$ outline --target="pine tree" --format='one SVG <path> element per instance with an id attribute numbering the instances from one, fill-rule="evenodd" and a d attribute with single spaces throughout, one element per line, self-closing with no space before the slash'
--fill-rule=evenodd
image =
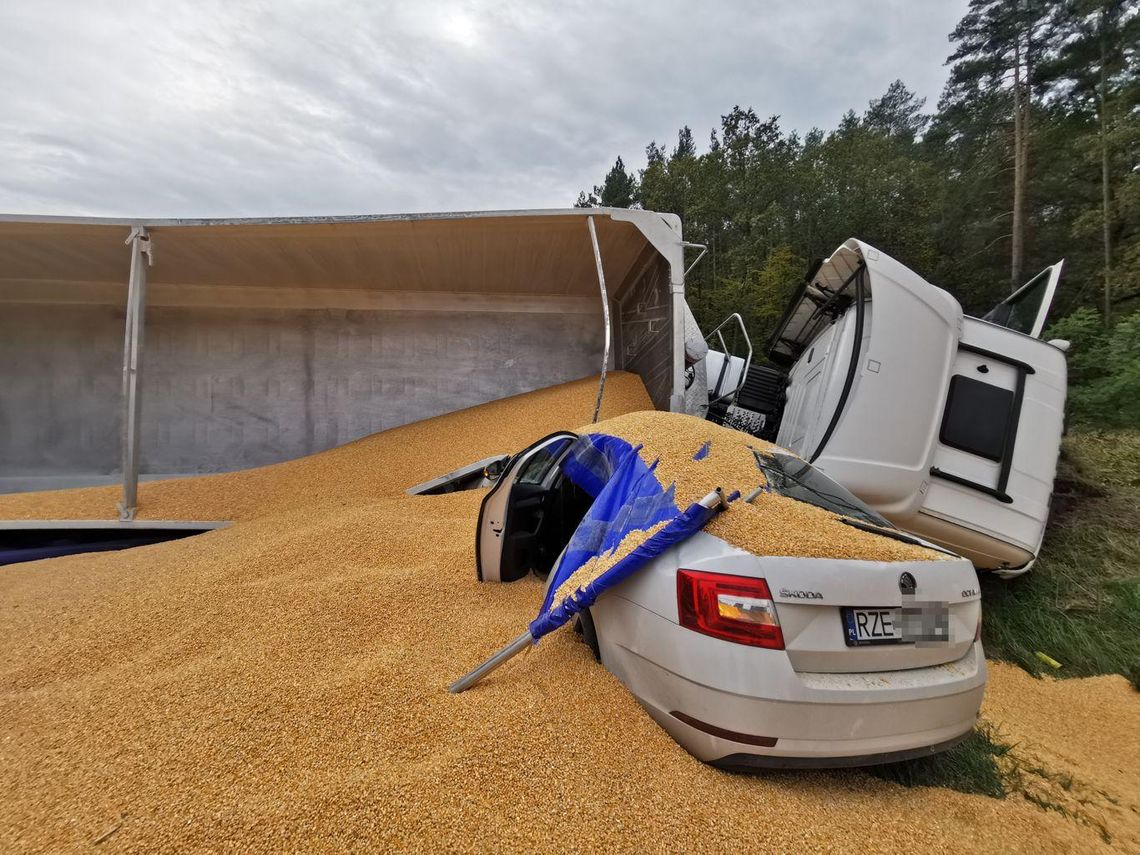
<path id="1" fill-rule="evenodd" d="M 638 183 L 634 175 L 627 171 L 620 155 L 614 165 L 605 176 L 601 185 L 594 186 L 591 192 L 581 191 L 573 206 L 578 208 L 601 207 L 611 207 L 628 208 L 633 207 L 639 202 L 639 190 Z"/>
<path id="2" fill-rule="evenodd" d="M 1032 108 L 1036 69 L 1046 50 L 1047 18 L 1044 0 L 971 0 L 967 13 L 949 37 L 957 47 L 948 60 L 952 67 L 950 77 L 943 100 L 946 106 L 955 101 L 965 102 L 981 93 L 996 91 L 1008 92 L 1013 129 L 1012 151 L 1013 181 L 1010 242 L 1011 246 L 1010 281 L 1013 290 L 1021 284 L 1025 258 L 1026 212 L 1026 194 L 1028 182 Z"/>
<path id="3" fill-rule="evenodd" d="M 673 158 L 684 157 L 693 157 L 696 153 L 696 149 L 690 127 L 686 125 L 678 133 L 678 143 L 673 153 Z"/>
<path id="4" fill-rule="evenodd" d="M 1137 57 L 1140 52 L 1140 15 L 1135 5 L 1127 0 L 1067 0 L 1057 5 L 1052 22 L 1061 42 L 1056 57 L 1043 69 L 1045 76 L 1061 84 L 1054 96 L 1072 108 L 1089 110 L 1096 118 L 1100 178 L 1101 236 L 1103 256 L 1103 320 L 1106 327 L 1110 323 L 1114 286 L 1114 233 L 1117 227 L 1114 207 L 1113 154 L 1112 140 L 1117 126 L 1127 122 L 1130 107 L 1135 106 L 1136 72 Z"/>
<path id="5" fill-rule="evenodd" d="M 902 80 L 895 80 L 882 97 L 871 101 L 863 119 L 865 125 L 900 140 L 911 142 L 921 135 L 929 122 L 929 118 L 922 111 L 927 99 L 920 98 L 906 87 Z"/>
<path id="6" fill-rule="evenodd" d="M 600 205 L 606 207 L 628 208 L 633 207 L 637 200 L 638 194 L 638 187 L 636 178 L 627 171 L 620 155 L 614 165 L 603 179 L 602 185 L 595 186 L 594 193 Z"/>

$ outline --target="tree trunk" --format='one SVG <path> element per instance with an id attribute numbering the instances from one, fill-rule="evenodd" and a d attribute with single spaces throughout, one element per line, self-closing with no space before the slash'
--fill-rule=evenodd
<path id="1" fill-rule="evenodd" d="M 1112 258 L 1111 211 L 1111 192 L 1108 135 L 1107 75 L 1106 26 L 1105 14 L 1102 10 L 1101 17 L 1100 49 L 1101 53 L 1099 105 L 1100 119 L 1100 135 L 1102 186 L 1102 203 L 1104 270 L 1103 320 L 1106 327 L 1110 324 L 1111 304 Z"/>
<path id="2" fill-rule="evenodd" d="M 1022 100 L 1022 59 L 1020 34 L 1015 43 L 1013 101 L 1014 135 L 1013 145 L 1014 165 L 1014 180 L 1013 195 L 1010 287 L 1011 293 L 1016 290 L 1021 282 L 1024 251 L 1024 225 L 1023 220 L 1024 210 L 1025 180 L 1023 154 L 1025 133 Z"/>
<path id="3" fill-rule="evenodd" d="M 1026 200 L 1030 178 L 1029 160 L 1030 152 L 1032 97 L 1032 84 L 1034 69 L 1034 59 L 1033 28 L 1031 23 L 1026 23 L 1023 89 L 1022 105 L 1023 115 L 1021 128 L 1022 144 L 1021 158 L 1022 188 L 1021 206 L 1022 210 L 1022 253 L 1018 260 L 1019 280 L 1024 277 L 1024 257 L 1027 231 Z"/>

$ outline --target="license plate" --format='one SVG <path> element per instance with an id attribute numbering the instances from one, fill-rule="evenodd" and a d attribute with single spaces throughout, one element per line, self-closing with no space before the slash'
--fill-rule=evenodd
<path id="1" fill-rule="evenodd" d="M 910 602 L 901 607 L 846 607 L 841 609 L 846 646 L 856 646 L 913 643 L 920 647 L 944 646 L 950 642 L 948 608 L 945 602 Z"/>
<path id="2" fill-rule="evenodd" d="M 842 613 L 845 632 L 845 641 L 847 646 L 858 646 L 901 643 L 903 639 L 899 608 L 843 608 Z"/>

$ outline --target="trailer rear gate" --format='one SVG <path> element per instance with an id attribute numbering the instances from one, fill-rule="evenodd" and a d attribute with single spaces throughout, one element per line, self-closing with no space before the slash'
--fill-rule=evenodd
<path id="1" fill-rule="evenodd" d="M 614 323 L 613 367 L 640 373 L 657 407 L 678 409 L 682 388 L 682 243 L 677 218 L 643 211 L 600 210 L 264 220 L 145 221 L 0 216 L 0 492 L 131 481 L 130 445 L 135 443 L 143 475 L 164 476 L 233 470 L 294 458 L 412 421 L 599 372 L 604 334 L 595 260 L 585 217 L 594 215 Z"/>

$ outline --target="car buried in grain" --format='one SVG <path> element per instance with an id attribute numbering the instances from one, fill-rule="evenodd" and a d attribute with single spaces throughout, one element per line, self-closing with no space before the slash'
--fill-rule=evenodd
<path id="1" fill-rule="evenodd" d="M 953 746 L 974 728 L 987 675 L 980 637 L 981 606 L 975 569 L 969 561 L 899 530 L 855 496 L 794 454 L 745 434 L 683 414 L 640 413 L 585 430 L 548 435 L 509 459 L 482 501 L 476 532 L 477 575 L 482 582 L 512 582 L 533 573 L 548 577 L 548 592 L 567 548 L 589 523 L 593 497 L 568 463 L 584 459 L 583 444 L 612 433 L 623 434 L 683 507 L 702 479 L 716 477 L 726 489 L 759 483 L 755 503 L 743 495 L 705 529 L 669 548 L 580 612 L 576 627 L 601 664 L 616 675 L 654 719 L 696 758 L 725 768 L 865 766 L 931 754 Z M 699 456 L 669 456 L 666 446 L 687 443 L 720 456 L 702 469 Z"/>

